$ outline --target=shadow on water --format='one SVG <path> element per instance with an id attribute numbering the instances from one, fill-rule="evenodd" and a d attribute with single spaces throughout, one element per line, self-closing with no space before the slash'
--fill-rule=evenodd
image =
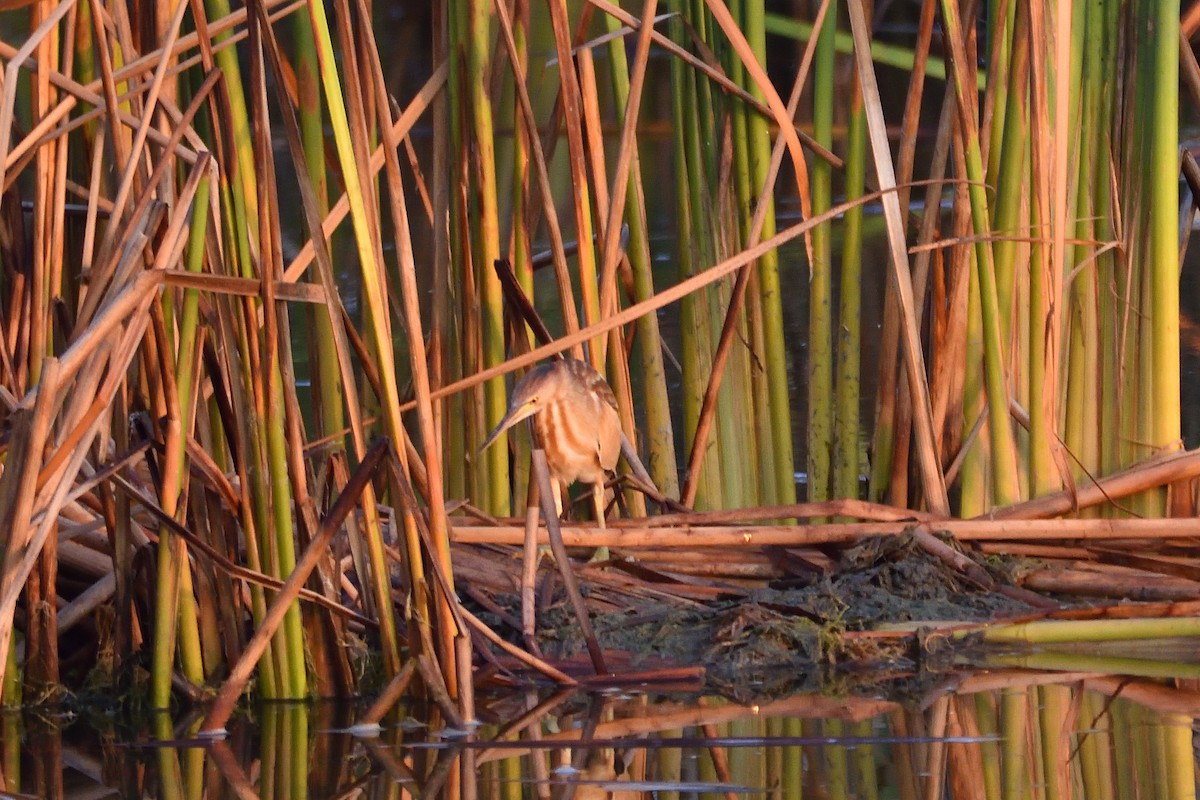
<path id="1" fill-rule="evenodd" d="M 1011 669 L 952 674 L 941 685 L 901 700 L 807 695 L 740 705 L 718 697 L 646 692 L 540 694 L 518 690 L 479 698 L 480 727 L 470 732 L 445 728 L 436 716 L 411 707 L 372 737 L 352 734 L 356 708 L 344 705 L 265 705 L 231 724 L 228 738 L 214 742 L 192 738 L 200 717 L 128 727 L 110 717 L 2 717 L 3 797 L 320 798 L 662 798 L 740 796 L 859 798 L 1076 797 L 1080 798 L 1195 797 L 1193 724 L 1200 711 L 1200 693 L 1187 682 L 1166 683 L 1087 672 L 1042 673 Z"/>

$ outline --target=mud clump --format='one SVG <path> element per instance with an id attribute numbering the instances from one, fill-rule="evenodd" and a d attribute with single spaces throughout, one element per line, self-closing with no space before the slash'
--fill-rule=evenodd
<path id="1" fill-rule="evenodd" d="M 836 569 L 808 580 L 796 579 L 749 591 L 742 589 L 707 604 L 659 601 L 616 612 L 594 614 L 593 623 L 604 649 L 630 652 L 634 663 L 704 665 L 709 683 L 743 692 L 826 688 L 834 676 L 912 673 L 919 659 L 911 636 L 873 634 L 881 627 L 900 623 L 981 621 L 1028 613 L 1029 607 L 994 592 L 980 592 L 941 562 L 931 557 L 905 537 L 885 537 L 866 541 L 840 553 Z M 584 650 L 577 626 L 566 602 L 555 602 L 539 617 L 539 637 L 545 654 L 567 658 Z M 1014 569 L 1017 565 L 1000 562 L 987 564 L 995 574 Z"/>

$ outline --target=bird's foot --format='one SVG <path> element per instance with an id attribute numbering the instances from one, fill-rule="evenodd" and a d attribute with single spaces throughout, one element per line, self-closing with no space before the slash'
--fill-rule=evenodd
<path id="1" fill-rule="evenodd" d="M 590 565 L 609 561 L 611 558 L 611 554 L 608 546 L 602 546 L 596 548 L 592 555 L 589 559 L 588 564 Z"/>

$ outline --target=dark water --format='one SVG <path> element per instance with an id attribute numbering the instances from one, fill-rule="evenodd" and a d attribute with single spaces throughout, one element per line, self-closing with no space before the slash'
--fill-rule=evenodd
<path id="1" fill-rule="evenodd" d="M 1125 680 L 1093 674 L 998 670 L 948 675 L 899 701 L 875 698 L 806 695 L 745 705 L 714 697 L 627 690 L 605 694 L 512 692 L 478 698 L 479 728 L 449 731 L 436 714 L 409 707 L 375 736 L 351 735 L 356 708 L 330 705 L 269 705 L 231 723 L 229 737 L 217 743 L 191 739 L 199 720 L 166 720 L 130 728 L 111 718 L 4 717 L 0 739 L 5 797 L 318 798 L 689 798 L 728 797 L 909 798 L 1042 797 L 1048 781 L 1073 798 L 1194 798 L 1193 724 L 1200 707 L 1200 692 L 1142 680 Z"/>

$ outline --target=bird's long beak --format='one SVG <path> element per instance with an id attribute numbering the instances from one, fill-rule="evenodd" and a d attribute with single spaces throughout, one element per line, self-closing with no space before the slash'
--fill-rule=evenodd
<path id="1" fill-rule="evenodd" d="M 480 454 L 494 443 L 504 431 L 533 414 L 536 410 L 532 402 L 528 402 L 520 406 L 511 407 L 479 449 Z"/>

